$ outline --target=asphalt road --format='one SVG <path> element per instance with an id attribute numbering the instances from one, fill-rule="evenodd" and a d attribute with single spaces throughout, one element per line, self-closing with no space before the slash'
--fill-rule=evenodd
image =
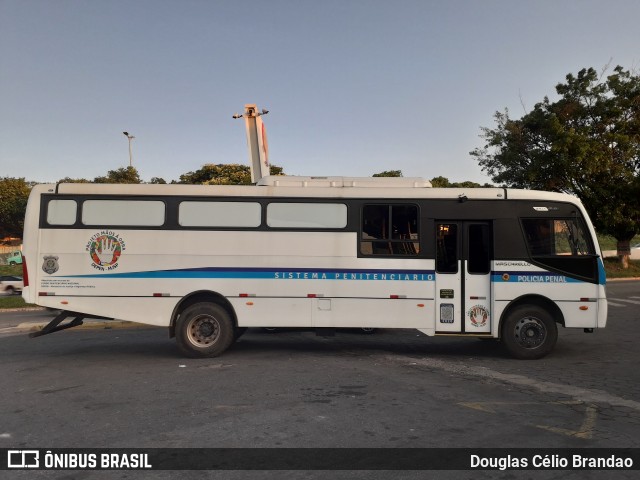
<path id="1" fill-rule="evenodd" d="M 539 361 L 512 360 L 496 342 L 452 337 L 431 339 L 415 331 L 382 330 L 372 336 L 349 331 L 333 337 L 316 337 L 313 332 L 286 330 L 271 334 L 251 329 L 221 358 L 201 360 L 183 359 L 163 328 L 74 329 L 35 339 L 10 328 L 24 322 L 41 321 L 49 312 L 0 313 L 0 446 L 7 448 L 116 447 L 146 448 L 213 447 L 515 447 L 548 448 L 640 447 L 640 371 L 639 326 L 640 281 L 609 283 L 608 292 L 611 304 L 608 327 L 592 334 L 562 329 L 554 353 Z M 321 472 L 218 472 L 190 472 L 187 478 L 515 478 L 513 472 Z M 11 473 L 10 478 L 131 478 L 131 472 L 56 472 Z M 602 478 L 602 472 L 557 472 L 530 472 L 531 478 Z M 135 473 L 135 478 L 185 478 L 177 472 Z M 610 472 L 609 478 L 635 478 L 628 472 Z"/>

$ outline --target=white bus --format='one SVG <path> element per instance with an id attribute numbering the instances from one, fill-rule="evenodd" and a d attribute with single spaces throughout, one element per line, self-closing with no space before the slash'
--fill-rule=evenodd
<path id="1" fill-rule="evenodd" d="M 557 325 L 589 331 L 605 327 L 607 316 L 604 269 L 595 232 L 579 199 L 565 194 L 505 189 L 431 189 L 428 181 L 407 178 L 267 177 L 250 186 L 56 184 L 35 186 L 28 201 L 24 234 L 24 298 L 28 302 L 64 311 L 36 336 L 81 324 L 84 317 L 116 319 L 167 327 L 185 356 L 210 357 L 223 353 L 247 327 L 364 328 L 416 328 L 427 335 L 455 335 L 500 339 L 515 358 L 538 359 L 552 351 L 557 339 Z"/>

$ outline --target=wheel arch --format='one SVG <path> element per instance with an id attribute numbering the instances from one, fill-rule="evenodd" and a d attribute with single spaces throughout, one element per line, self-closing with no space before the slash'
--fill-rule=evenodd
<path id="1" fill-rule="evenodd" d="M 174 308 L 173 310 L 169 327 L 169 334 L 170 338 L 175 337 L 175 328 L 176 322 L 182 312 L 191 305 L 202 302 L 208 302 L 217 304 L 224 308 L 228 312 L 232 319 L 235 327 L 237 327 L 237 318 L 235 310 L 232 305 L 226 297 L 217 292 L 205 290 L 193 292 L 183 297 Z"/>
<path id="2" fill-rule="evenodd" d="M 504 322 L 512 311 L 516 308 L 523 305 L 535 305 L 548 311 L 556 322 L 564 327 L 565 323 L 564 315 L 556 303 L 545 296 L 532 294 L 528 294 L 517 298 L 510 302 L 501 314 L 498 330 L 500 337 L 502 334 L 502 327 Z"/>

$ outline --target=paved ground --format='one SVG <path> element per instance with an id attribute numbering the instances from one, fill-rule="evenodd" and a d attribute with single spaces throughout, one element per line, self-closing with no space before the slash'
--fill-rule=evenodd
<path id="1" fill-rule="evenodd" d="M 383 330 L 371 336 L 349 331 L 327 339 L 305 331 L 286 330 L 271 334 L 252 329 L 221 358 L 202 360 L 183 359 L 164 329 L 148 328 L 71 330 L 32 340 L 14 329 L 0 332 L 0 373 L 4 380 L 0 395 L 0 446 L 15 448 L 44 447 L 386 447 L 629 447 L 640 448 L 640 376 L 636 300 L 640 291 L 638 282 L 611 282 L 608 294 L 619 306 L 611 306 L 608 328 L 591 334 L 562 329 L 555 353 L 540 361 L 517 361 L 508 357 L 496 342 L 456 338 L 428 338 L 415 331 Z M 190 472 L 186 478 L 279 478 L 521 478 L 517 472 L 277 472 Z M 41 478 L 178 478 L 186 475 L 168 472 L 141 473 L 59 472 Z M 635 478 L 622 472 L 607 475 L 603 472 L 527 472 L 525 478 Z M 0 315 L 0 328 L 36 320 L 42 312 Z M 39 478 L 37 473 L 13 474 L 8 478 Z"/>

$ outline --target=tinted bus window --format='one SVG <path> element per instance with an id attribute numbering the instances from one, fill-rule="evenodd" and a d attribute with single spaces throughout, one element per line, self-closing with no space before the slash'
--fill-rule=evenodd
<path id="1" fill-rule="evenodd" d="M 457 224 L 437 224 L 436 266 L 437 273 L 458 273 L 458 228 Z"/>
<path id="2" fill-rule="evenodd" d="M 418 209 L 416 205 L 385 205 L 364 205 L 362 213 L 361 238 L 360 248 L 363 255 L 416 255 L 420 252 L 418 220 Z"/>
<path id="3" fill-rule="evenodd" d="M 47 213 L 47 223 L 50 225 L 72 225 L 76 223 L 77 205 L 76 200 L 52 200 L 48 202 Z"/>
<path id="4" fill-rule="evenodd" d="M 145 226 L 162 226 L 165 221 L 165 204 L 160 201 L 124 200 L 88 200 L 83 203 L 82 218 L 82 224 L 87 225 L 103 226 L 108 225 Z"/>
<path id="5" fill-rule="evenodd" d="M 593 245 L 588 240 L 589 236 L 583 223 L 576 218 L 563 219 L 536 218 L 538 219 L 523 219 L 522 223 L 528 248 L 532 256 L 573 256 L 594 255 Z"/>
<path id="6" fill-rule="evenodd" d="M 259 227 L 261 223 L 261 207 L 259 203 L 251 202 L 197 202 L 188 201 L 180 203 L 179 210 L 179 225 L 187 227 Z"/>
<path id="7" fill-rule="evenodd" d="M 347 223 L 347 206 L 344 204 L 306 203 L 270 203 L 267 208 L 267 223 L 268 227 L 283 228 L 337 229 L 346 227 Z"/>
<path id="8" fill-rule="evenodd" d="M 468 232 L 468 272 L 472 274 L 488 274 L 491 270 L 491 252 L 490 229 L 488 224 L 470 224 Z"/>

